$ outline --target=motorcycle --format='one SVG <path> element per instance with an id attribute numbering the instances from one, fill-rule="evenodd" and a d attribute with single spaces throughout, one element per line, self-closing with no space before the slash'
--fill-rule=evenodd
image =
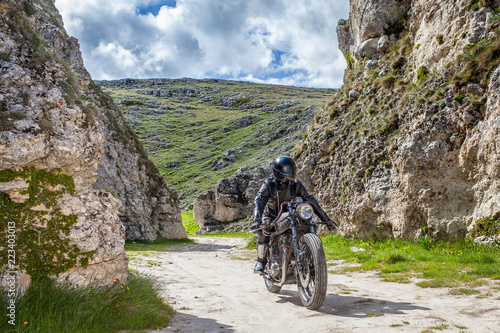
<path id="1" fill-rule="evenodd" d="M 314 210 L 312 203 L 304 202 L 299 196 L 291 201 L 282 203 L 278 215 L 274 221 L 264 221 L 264 227 L 252 231 L 262 230 L 265 235 L 271 237 L 266 251 L 267 261 L 264 271 L 263 277 L 267 290 L 272 293 L 278 293 L 285 284 L 297 284 L 298 290 L 302 304 L 308 309 L 314 310 L 321 306 L 326 295 L 327 285 L 327 267 L 325 254 L 321 240 L 315 233 L 315 224 L 328 224 L 327 221 L 313 223 L 312 218 Z"/>

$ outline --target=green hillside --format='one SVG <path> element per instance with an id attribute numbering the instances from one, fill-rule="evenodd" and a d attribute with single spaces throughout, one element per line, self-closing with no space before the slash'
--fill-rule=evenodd
<path id="1" fill-rule="evenodd" d="M 168 184 L 179 192 L 182 208 L 190 207 L 196 195 L 206 191 L 215 185 L 220 179 L 231 175 L 240 168 L 246 166 L 253 167 L 269 161 L 276 155 L 291 151 L 303 135 L 315 114 L 331 97 L 333 90 L 277 86 L 209 79 L 202 80 L 186 79 L 155 79 L 143 80 L 125 79 L 114 81 L 103 81 L 97 82 L 115 101 L 121 107 L 127 122 L 138 135 L 149 153 L 150 159 L 154 161 Z"/>

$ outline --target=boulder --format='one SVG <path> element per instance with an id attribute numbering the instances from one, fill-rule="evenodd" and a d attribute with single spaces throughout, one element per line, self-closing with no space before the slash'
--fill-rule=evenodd
<path id="1" fill-rule="evenodd" d="M 257 168 L 250 170 L 243 168 L 236 172 L 233 176 L 227 179 L 221 179 L 218 183 L 215 190 L 211 190 L 204 194 L 198 196 L 194 202 L 193 211 L 194 221 L 201 227 L 207 226 L 222 225 L 244 218 L 248 215 L 252 214 L 253 208 L 253 201 L 264 180 L 271 175 L 271 169 Z"/>

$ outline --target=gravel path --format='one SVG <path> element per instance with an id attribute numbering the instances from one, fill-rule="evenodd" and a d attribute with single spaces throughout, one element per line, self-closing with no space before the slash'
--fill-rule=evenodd
<path id="1" fill-rule="evenodd" d="M 268 293 L 261 276 L 253 274 L 255 252 L 243 248 L 245 240 L 234 238 L 208 237 L 196 237 L 194 243 L 170 247 L 163 252 L 138 254 L 130 263 L 130 267 L 142 273 L 156 277 L 162 284 L 162 295 L 174 308 L 176 313 L 169 327 L 151 332 L 256 332 L 260 331 L 297 332 L 463 332 L 500 332 L 500 283 L 494 280 L 489 285 L 476 288 L 482 293 L 474 295 L 452 295 L 449 288 L 432 289 L 418 287 L 413 283 L 405 284 L 382 282 L 375 272 L 364 273 L 330 274 L 327 295 L 322 307 L 316 311 L 307 310 L 301 304 L 295 285 L 285 285 L 279 294 Z M 339 262 L 332 262 L 337 268 L 345 264 Z"/>

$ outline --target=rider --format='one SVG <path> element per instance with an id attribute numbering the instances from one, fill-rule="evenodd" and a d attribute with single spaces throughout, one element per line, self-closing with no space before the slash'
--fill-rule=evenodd
<path id="1" fill-rule="evenodd" d="M 321 208 L 315 198 L 309 194 L 301 182 L 295 179 L 296 166 L 293 160 L 287 156 L 280 156 L 273 162 L 273 176 L 267 179 L 260 189 L 254 201 L 254 212 L 253 223 L 250 230 L 260 229 L 263 219 L 267 224 L 278 216 L 281 202 L 290 201 L 295 197 L 300 197 L 304 200 L 312 204 L 315 214 L 323 220 L 328 222 L 328 228 L 332 230 L 336 228 L 336 225 Z M 267 262 L 266 256 L 267 246 L 269 240 L 269 236 L 265 236 L 261 230 L 256 231 L 257 237 L 257 261 L 254 269 L 254 273 L 262 273 Z"/>

